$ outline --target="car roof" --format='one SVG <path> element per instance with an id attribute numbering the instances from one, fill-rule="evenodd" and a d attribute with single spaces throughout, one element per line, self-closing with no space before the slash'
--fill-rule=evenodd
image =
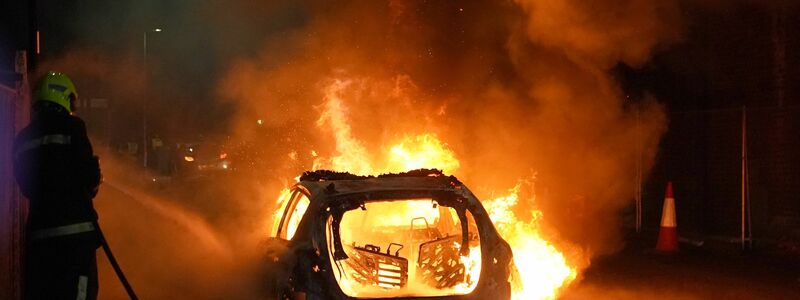
<path id="1" fill-rule="evenodd" d="M 335 189 L 337 195 L 365 193 L 381 191 L 418 191 L 451 190 L 463 184 L 454 176 L 448 176 L 435 169 L 420 169 L 407 172 L 386 174 L 375 176 L 361 176 L 348 173 L 336 172 L 326 170 L 305 172 L 300 178 L 299 185 L 306 189 L 311 195 L 311 199 L 327 197 L 314 197 L 326 193 L 326 189 Z"/>

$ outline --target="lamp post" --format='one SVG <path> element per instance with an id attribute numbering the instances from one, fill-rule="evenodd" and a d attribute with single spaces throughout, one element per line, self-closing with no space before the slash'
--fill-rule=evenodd
<path id="1" fill-rule="evenodd" d="M 143 68 L 144 73 L 143 92 L 144 96 L 142 108 L 142 131 L 143 161 L 143 165 L 146 171 L 148 164 L 148 146 L 147 121 L 148 115 L 147 111 L 148 105 L 148 71 L 147 58 L 147 48 L 148 32 L 162 32 L 162 28 L 155 28 L 150 30 L 143 32 Z"/>

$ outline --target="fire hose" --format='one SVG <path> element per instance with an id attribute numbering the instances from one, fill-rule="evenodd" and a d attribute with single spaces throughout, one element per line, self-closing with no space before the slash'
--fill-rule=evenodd
<path id="1" fill-rule="evenodd" d="M 97 222 L 95 220 L 94 225 L 100 239 L 102 247 L 105 253 L 117 276 L 121 282 L 131 300 L 139 300 L 129 282 L 125 276 L 122 270 L 114 256 L 108 243 Z"/>

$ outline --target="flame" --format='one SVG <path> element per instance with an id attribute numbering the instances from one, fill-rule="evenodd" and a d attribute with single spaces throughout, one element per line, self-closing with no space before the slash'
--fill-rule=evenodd
<path id="1" fill-rule="evenodd" d="M 323 111 L 317 122 L 318 127 L 329 128 L 334 134 L 334 138 L 336 142 L 336 149 L 339 154 L 327 160 L 320 157 L 315 160 L 314 165 L 314 169 L 320 169 L 324 168 L 341 171 L 347 171 L 359 174 L 370 174 L 373 169 L 366 158 L 368 158 L 366 147 L 360 141 L 353 137 L 351 126 L 347 121 L 346 110 L 342 102 L 341 96 L 341 92 L 352 83 L 348 81 L 336 80 L 326 88 L 325 95 L 325 102 L 323 106 Z"/>
<path id="2" fill-rule="evenodd" d="M 520 183 L 510 190 L 508 195 L 483 202 L 483 204 L 500 234 L 510 245 L 515 254 L 514 262 L 519 272 L 519 282 L 514 283 L 514 290 L 513 299 L 554 299 L 558 296 L 558 292 L 577 278 L 577 268 L 570 265 L 562 252 L 555 246 L 544 238 L 540 232 L 539 222 L 543 215 L 541 211 L 535 209 L 532 213 L 530 222 L 524 222 L 519 220 L 513 210 L 519 200 Z"/>
<path id="3" fill-rule="evenodd" d="M 399 172 L 423 168 L 430 168 L 434 166 L 446 173 L 451 173 L 458 169 L 460 165 L 453 152 L 446 148 L 447 145 L 443 143 L 433 134 L 424 134 L 413 137 L 407 137 L 398 144 L 390 148 L 390 155 L 388 161 L 389 165 L 386 169 L 392 172 Z"/>
<path id="4" fill-rule="evenodd" d="M 280 193 L 280 195 L 277 200 L 276 206 L 278 209 L 273 213 L 272 220 L 272 225 L 270 228 L 270 236 L 276 236 L 281 218 L 284 212 L 289 199 L 291 195 L 291 190 L 288 188 L 284 188 Z"/>
<path id="5" fill-rule="evenodd" d="M 346 80 L 335 80 L 325 88 L 325 96 L 317 126 L 330 131 L 334 137 L 336 153 L 328 158 L 316 151 L 311 152 L 314 159 L 313 168 L 350 172 L 363 175 L 405 171 L 422 168 L 438 168 L 449 174 L 457 173 L 461 165 L 454 152 L 435 134 L 427 132 L 414 135 L 405 135 L 393 142 L 389 143 L 390 147 L 382 147 L 383 153 L 371 156 L 364 143 L 356 138 L 347 117 L 347 107 L 343 104 L 344 93 L 353 82 Z M 519 193 L 522 183 L 518 183 L 515 187 L 509 190 L 507 195 L 482 202 L 500 234 L 510 245 L 515 253 L 514 262 L 519 274 L 512 274 L 513 299 L 555 299 L 563 289 L 576 279 L 578 274 L 578 267 L 569 261 L 557 245 L 550 241 L 541 232 L 540 221 L 544 217 L 541 211 L 534 209 L 530 216 L 530 221 L 523 221 L 515 212 L 531 210 L 518 208 L 520 200 Z M 473 290 L 480 275 L 481 261 L 479 247 L 471 247 L 470 256 L 461 256 L 461 262 L 469 275 L 465 281 L 454 288 L 456 292 L 467 293 Z M 280 218 L 290 191 L 284 189 L 279 199 L 279 210 L 275 214 L 275 218 Z M 344 289 L 353 291 L 358 284 L 347 278 L 342 278 L 339 283 Z M 401 220 L 386 219 L 386 223 L 401 222 Z M 528 199 L 531 204 L 534 199 Z"/>
<path id="6" fill-rule="evenodd" d="M 473 290 L 477 286 L 478 280 L 480 277 L 481 265 L 482 261 L 479 247 L 470 247 L 470 252 L 468 256 L 460 256 L 460 260 L 465 269 L 467 276 L 465 282 L 460 284 L 455 287 L 455 290 L 461 293 L 467 293 Z M 461 246 L 456 243 L 457 247 Z"/>

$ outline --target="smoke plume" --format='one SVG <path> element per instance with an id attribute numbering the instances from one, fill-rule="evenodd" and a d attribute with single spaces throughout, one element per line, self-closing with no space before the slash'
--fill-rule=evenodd
<path id="1" fill-rule="evenodd" d="M 128 162 L 108 163 L 118 169 L 117 186 L 101 192 L 97 205 L 111 241 L 131 278 L 151 298 L 231 298 L 252 296 L 248 279 L 256 278 L 257 244 L 263 237 L 280 188 L 324 158 L 358 154 L 366 161 L 378 161 L 395 141 L 429 133 L 448 145 L 458 159 L 455 174 L 483 198 L 495 196 L 535 176 L 535 188 L 517 210 L 541 209 L 551 238 L 573 244 L 592 256 L 608 253 L 620 246 L 620 211 L 632 203 L 638 165 L 647 174 L 668 121 L 657 99 L 628 99 L 610 72 L 617 65 L 642 66 L 654 52 L 680 40 L 682 28 L 677 1 L 623 0 L 489 1 L 306 1 L 274 4 L 256 1 L 173 1 L 172 29 L 168 25 L 160 40 L 153 34 L 149 78 L 145 80 L 139 46 L 141 30 L 151 28 L 137 21 L 129 24 L 131 52 L 102 51 L 83 45 L 45 62 L 41 70 L 54 69 L 70 73 L 78 85 L 116 101 L 121 123 L 136 137 L 142 100 L 147 98 L 156 128 L 178 135 L 203 129 L 243 152 L 239 158 L 244 175 L 213 183 L 193 194 L 155 195 L 120 186 L 125 174 L 138 171 Z M 119 293 L 106 269 L 104 288 Z M 121 213 L 129 209 L 142 210 L 142 217 L 131 218 Z M 113 203 L 122 198 L 135 208 Z M 132 9 L 136 16 L 147 8 Z M 123 5 L 113 11 L 128 12 Z"/>
<path id="2" fill-rule="evenodd" d="M 462 165 L 455 174 L 486 196 L 512 188 L 519 180 L 536 175 L 536 203 L 528 203 L 520 207 L 542 209 L 545 221 L 563 238 L 599 255 L 618 248 L 620 210 L 632 203 L 638 160 L 646 173 L 654 158 L 659 140 L 667 125 L 663 109 L 654 98 L 628 100 L 609 71 L 620 62 L 634 67 L 644 64 L 656 50 L 680 39 L 679 8 L 675 2 L 627 1 L 517 1 L 513 3 L 473 1 L 467 3 L 414 1 L 350 2 L 309 7 L 308 23 L 279 40 L 266 42 L 259 54 L 239 60 L 231 66 L 220 85 L 221 96 L 240 107 L 232 128 L 242 139 L 259 141 L 263 134 L 255 120 L 264 120 L 265 127 L 274 128 L 278 139 L 259 142 L 266 148 L 280 140 L 284 155 L 276 156 L 282 161 L 292 152 L 299 154 L 296 171 L 308 167 L 312 151 L 327 158 L 341 153 L 335 122 L 316 122 L 330 111 L 325 93 L 334 85 L 349 127 L 347 135 L 356 138 L 367 151 L 365 160 L 372 161 L 402 136 L 433 133 L 452 148 Z"/>

